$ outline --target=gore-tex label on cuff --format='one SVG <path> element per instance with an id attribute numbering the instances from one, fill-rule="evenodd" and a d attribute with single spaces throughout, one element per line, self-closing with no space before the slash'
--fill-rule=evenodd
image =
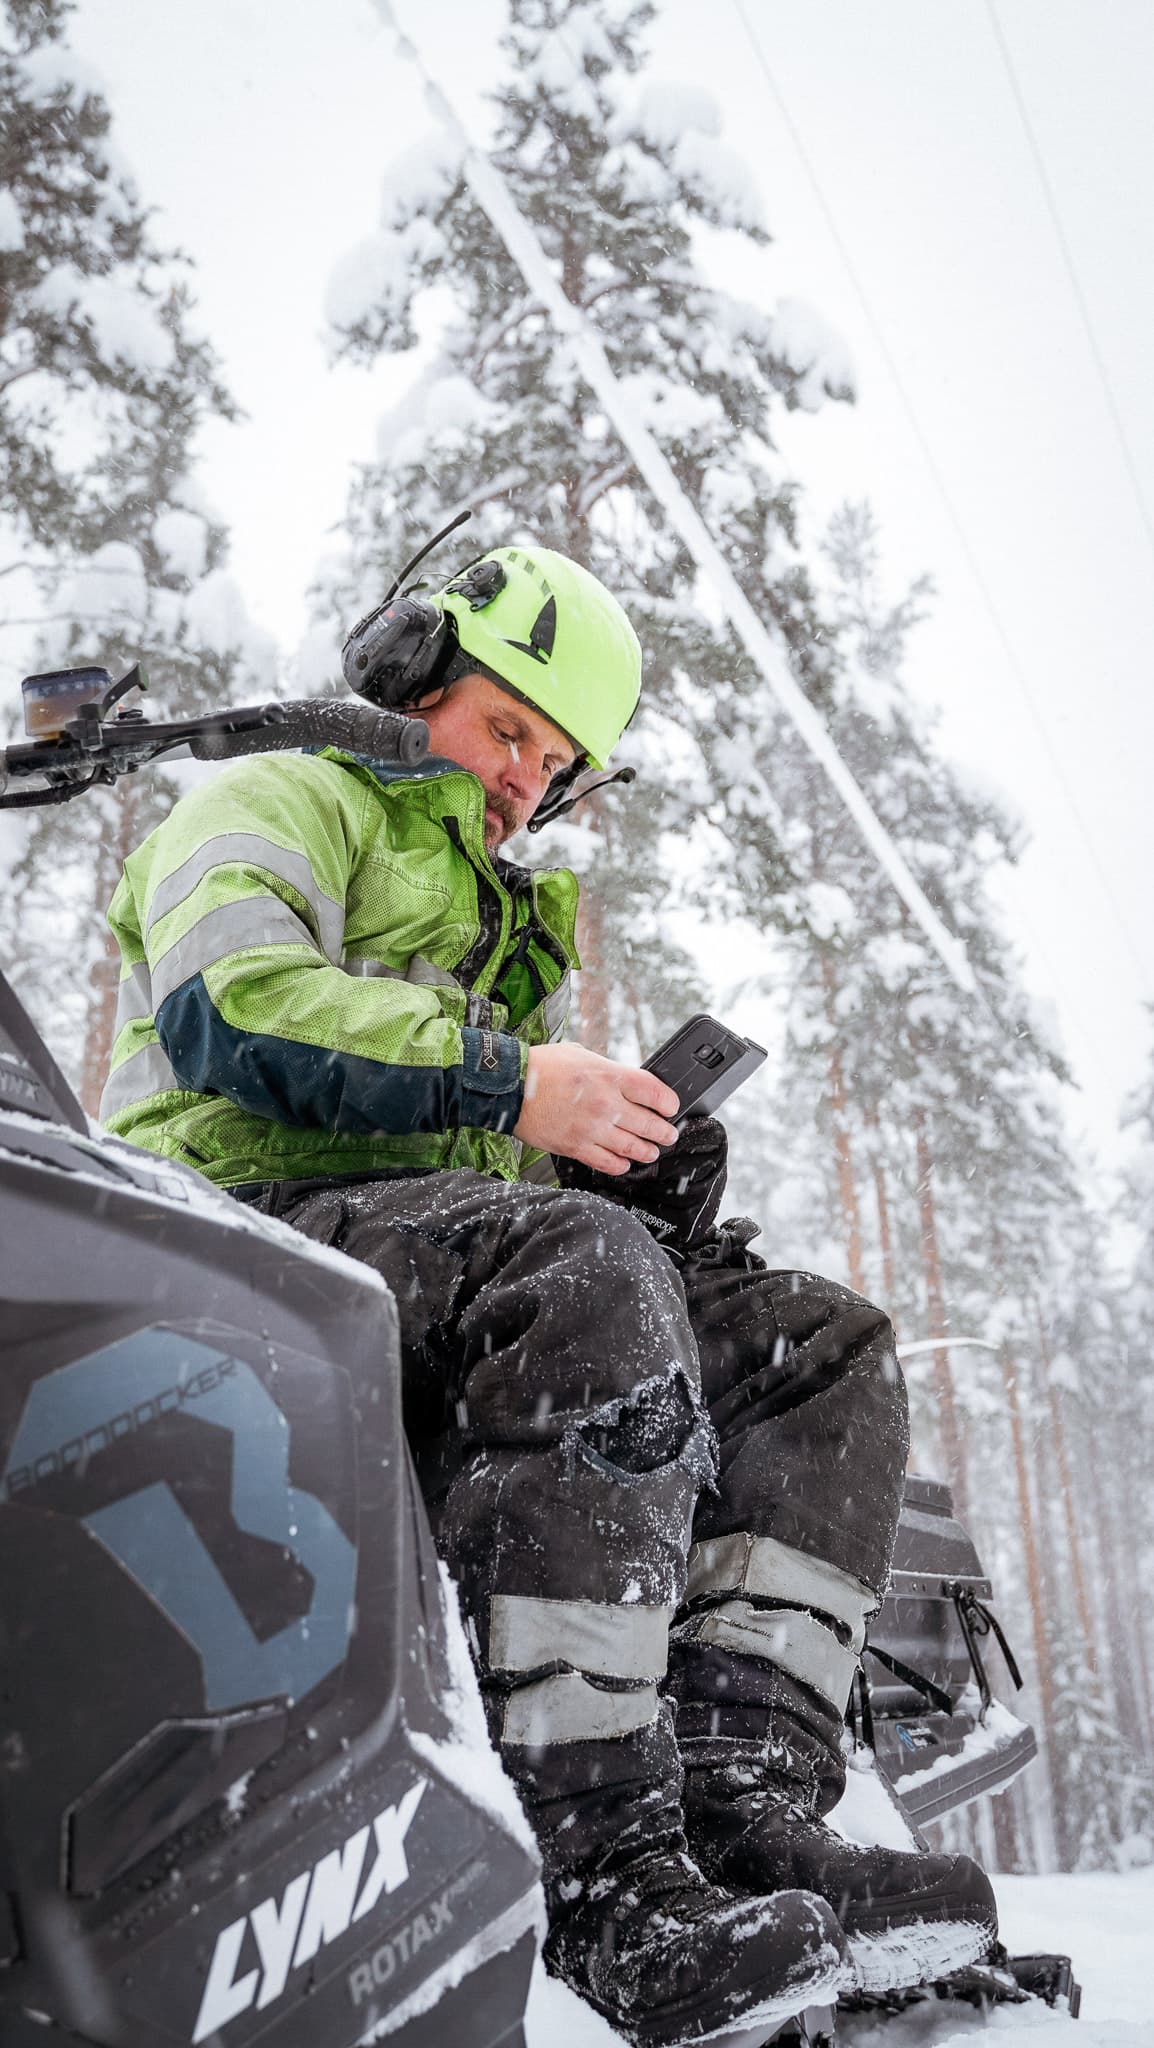
<path id="1" fill-rule="evenodd" d="M 499 1095 L 518 1090 L 521 1085 L 521 1042 L 510 1034 L 465 1026 L 462 1031 L 464 1087 L 468 1091 L 491 1095 Z"/>

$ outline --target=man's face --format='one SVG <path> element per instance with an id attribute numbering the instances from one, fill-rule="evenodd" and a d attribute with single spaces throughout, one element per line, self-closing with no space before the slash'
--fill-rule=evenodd
<path id="1" fill-rule="evenodd" d="M 524 825 L 542 798 L 554 774 L 574 761 L 574 748 L 568 739 L 542 714 L 514 698 L 483 675 L 462 676 L 439 700 L 418 709 L 430 728 L 430 751 L 471 771 L 481 780 L 486 792 L 485 843 L 492 852 Z"/>

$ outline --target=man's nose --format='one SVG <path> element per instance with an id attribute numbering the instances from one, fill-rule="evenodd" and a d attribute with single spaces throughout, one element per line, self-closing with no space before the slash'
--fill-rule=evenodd
<path id="1" fill-rule="evenodd" d="M 522 745 L 518 749 L 516 755 L 510 753 L 505 762 L 501 778 L 502 785 L 508 794 L 522 800 L 540 794 L 549 779 L 545 766 L 544 755 Z"/>

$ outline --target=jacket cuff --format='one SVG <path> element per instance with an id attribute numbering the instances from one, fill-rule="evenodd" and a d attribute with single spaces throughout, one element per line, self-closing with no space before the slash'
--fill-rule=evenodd
<path id="1" fill-rule="evenodd" d="M 462 1086 L 460 1124 L 464 1128 L 483 1128 L 510 1134 L 520 1117 L 524 1095 L 524 1079 L 529 1047 L 513 1035 L 466 1026 L 462 1028 Z"/>

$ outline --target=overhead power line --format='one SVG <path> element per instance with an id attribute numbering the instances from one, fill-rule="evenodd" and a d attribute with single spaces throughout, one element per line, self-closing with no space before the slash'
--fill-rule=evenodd
<path id="1" fill-rule="evenodd" d="M 474 142 L 440 86 L 428 73 L 412 40 L 402 32 L 390 0 L 374 0 L 379 14 L 397 36 L 400 53 L 417 65 L 423 79 L 428 104 L 462 149 L 464 172 L 474 194 L 598 400 L 640 472 L 721 603 L 724 612 L 804 742 L 836 788 L 871 852 L 959 987 L 970 996 L 980 992 L 963 945 L 945 926 L 842 758 L 826 726 L 792 675 L 786 658 L 755 611 L 697 511 L 682 488 L 661 448 L 621 389 L 600 340 L 584 312 L 565 293 L 532 226 L 520 212 L 502 172 Z"/>
<path id="2" fill-rule="evenodd" d="M 908 426 L 920 452 L 1001 649 L 1006 665 L 1023 701 L 1087 855 L 1141 988 L 1146 989 L 1151 978 L 1080 808 L 1073 787 L 1053 743 L 990 588 L 904 382 L 901 373 L 800 134 L 749 19 L 744 0 L 732 0 L 754 58 L 794 148 L 876 346 L 891 379 Z"/>
<path id="3" fill-rule="evenodd" d="M 993 0 L 986 0 L 987 10 L 1012 95 L 1034 166 L 1101 388 L 1146 540 L 1154 558 L 1154 524 L 1128 438 L 1121 412 L 1060 215 L 1054 191 L 1028 111 L 1013 61 Z"/>

